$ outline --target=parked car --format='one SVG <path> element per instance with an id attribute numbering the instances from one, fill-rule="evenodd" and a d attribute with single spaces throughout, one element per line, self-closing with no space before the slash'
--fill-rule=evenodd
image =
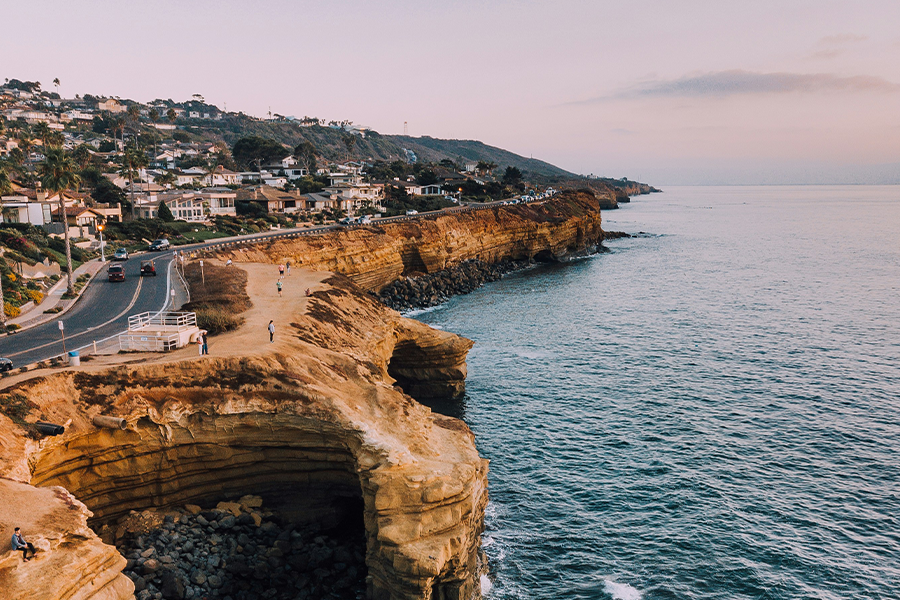
<path id="1" fill-rule="evenodd" d="M 145 260 L 140 262 L 140 272 L 141 276 L 149 275 L 156 276 L 157 274 L 153 260 Z"/>
<path id="2" fill-rule="evenodd" d="M 127 249 L 123 248 L 118 248 L 115 252 L 111 260 L 118 261 L 128 261 L 129 257 Z"/>
<path id="3" fill-rule="evenodd" d="M 360 217 L 359 218 L 359 223 L 362 224 L 370 224 L 372 219 L 370 215 L 364 215 Z"/>
<path id="4" fill-rule="evenodd" d="M 407 210 L 406 213 L 407 216 L 417 215 L 419 211 L 415 210 Z"/>
<path id="5" fill-rule="evenodd" d="M 162 251 L 170 249 L 170 242 L 166 238 L 162 238 L 153 241 L 150 245 L 149 248 L 150 251 Z"/>
<path id="6" fill-rule="evenodd" d="M 6 358 L 0 358 L 0 372 L 7 372 L 13 369 L 13 363 L 10 359 Z"/>
<path id="7" fill-rule="evenodd" d="M 108 275 L 108 280 L 111 282 L 121 281 L 125 281 L 125 270 L 123 266 L 118 264 L 114 264 L 109 267 L 107 271 Z"/>

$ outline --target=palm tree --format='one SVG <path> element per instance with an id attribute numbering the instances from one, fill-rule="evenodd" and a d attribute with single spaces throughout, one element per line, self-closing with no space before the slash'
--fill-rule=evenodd
<path id="1" fill-rule="evenodd" d="M 0 196 L 10 194 L 13 190 L 11 180 L 5 170 L 0 169 Z M 2 284 L 2 271 L 0 271 L 0 325 L 4 331 L 6 327 L 5 299 L 3 299 Z M 0 260 L 4 260 L 1 257 Z"/>
<path id="2" fill-rule="evenodd" d="M 168 119 L 170 123 L 174 123 L 177 117 L 177 114 L 174 108 L 169 108 L 166 113 L 167 119 Z"/>
<path id="3" fill-rule="evenodd" d="M 34 133 L 36 137 L 40 138 L 44 147 L 46 148 L 48 144 L 48 138 L 51 132 L 48 123 L 42 121 L 35 124 L 34 129 Z"/>
<path id="4" fill-rule="evenodd" d="M 134 195 L 134 174 L 142 168 L 147 166 L 148 162 L 144 153 L 137 147 L 126 150 L 123 162 L 123 167 L 129 175 L 131 187 L 131 205 L 132 219 L 136 218 L 136 211 Z"/>
<path id="5" fill-rule="evenodd" d="M 76 166 L 70 157 L 66 155 L 62 148 L 52 148 L 45 151 L 45 159 L 39 166 L 39 171 L 43 188 L 49 193 L 58 193 L 59 197 L 60 211 L 64 232 L 68 283 L 67 290 L 68 294 L 74 294 L 73 267 L 72 263 L 69 233 L 64 196 L 65 192 L 70 189 L 77 189 L 81 182 L 81 178 L 76 172 Z"/>
<path id="6" fill-rule="evenodd" d="M 91 154 L 86 144 L 81 144 L 75 148 L 72 154 L 73 159 L 83 171 L 91 163 Z"/>
<path id="7" fill-rule="evenodd" d="M 209 178 L 209 187 L 214 187 L 215 185 L 214 180 L 215 174 L 220 165 L 218 160 L 214 159 L 210 159 L 204 167 L 204 170 L 207 174 Z"/>
<path id="8" fill-rule="evenodd" d="M 168 171 L 166 171 L 155 177 L 155 183 L 161 186 L 167 187 L 176 181 L 176 176 Z"/>
<path id="9" fill-rule="evenodd" d="M 60 82 L 59 78 L 54 78 L 53 83 L 53 84 L 56 88 L 57 92 L 57 94 L 59 94 L 59 90 Z"/>

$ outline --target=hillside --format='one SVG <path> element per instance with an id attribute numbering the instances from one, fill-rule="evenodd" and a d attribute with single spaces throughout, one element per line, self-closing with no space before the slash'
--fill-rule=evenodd
<path id="1" fill-rule="evenodd" d="M 231 146 L 240 138 L 251 135 L 274 139 L 292 148 L 304 141 L 312 142 L 321 156 L 329 160 L 342 161 L 350 159 L 390 160 L 406 160 L 405 148 L 415 153 L 419 161 L 439 162 L 445 158 L 459 163 L 484 161 L 496 163 L 499 167 L 513 166 L 528 174 L 542 178 L 557 179 L 574 178 L 578 176 L 544 161 L 524 157 L 505 150 L 472 140 L 449 140 L 426 137 L 417 138 L 399 135 L 383 135 L 373 131 L 366 132 L 365 137 L 353 135 L 353 147 L 348 150 L 345 140 L 349 134 L 340 129 L 319 125 L 303 126 L 290 122 L 259 121 L 242 115 L 228 115 L 220 121 L 190 121 L 185 129 L 205 139 L 222 140 Z"/>

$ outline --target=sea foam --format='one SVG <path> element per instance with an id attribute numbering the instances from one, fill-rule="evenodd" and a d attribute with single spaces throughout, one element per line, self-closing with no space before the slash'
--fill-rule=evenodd
<path id="1" fill-rule="evenodd" d="M 604 591 L 610 595 L 616 600 L 640 600 L 641 594 L 639 590 L 627 584 L 619 583 L 609 580 L 604 580 Z"/>

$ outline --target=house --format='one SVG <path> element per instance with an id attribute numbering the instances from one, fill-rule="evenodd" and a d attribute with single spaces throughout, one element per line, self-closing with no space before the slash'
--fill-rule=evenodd
<path id="1" fill-rule="evenodd" d="M 81 228 L 81 234 L 87 233 L 94 234 L 96 231 L 96 227 L 98 220 L 102 220 L 103 216 L 99 213 L 90 208 L 82 206 L 65 206 L 65 220 L 70 228 L 74 227 Z M 55 207 L 51 212 L 57 221 L 61 221 L 59 207 Z"/>
<path id="2" fill-rule="evenodd" d="M 303 195 L 293 192 L 286 192 L 273 186 L 265 185 L 260 185 L 252 188 L 240 191 L 239 200 L 254 202 L 264 205 L 269 213 L 292 213 L 305 209 L 303 202 Z"/>
<path id="3" fill-rule="evenodd" d="M 62 114 L 71 121 L 92 121 L 95 115 L 90 112 L 78 110 L 71 110 Z"/>
<path id="4" fill-rule="evenodd" d="M 47 202 L 40 202 L 32 201 L 26 196 L 17 195 L 15 196 L 3 196 L 0 200 L 0 222 L 5 223 L 29 223 L 36 226 L 42 226 L 52 221 L 51 204 Z"/>
<path id="5" fill-rule="evenodd" d="M 407 194 L 413 196 L 423 196 L 442 195 L 442 186 L 438 184 L 422 185 L 409 181 L 401 181 L 395 178 L 393 181 L 384 182 L 383 184 L 392 186 L 396 188 L 404 188 Z"/>
<path id="6" fill-rule="evenodd" d="M 158 193 L 143 197 L 136 205 L 138 216 L 142 218 L 157 218 L 160 204 L 165 203 L 176 220 L 192 222 L 204 222 L 217 215 L 236 215 L 235 203 L 236 193 L 228 188 L 207 188 L 200 192 L 177 190 Z"/>
<path id="7" fill-rule="evenodd" d="M 327 187 L 322 190 L 326 194 L 336 196 L 342 203 L 342 209 L 352 213 L 357 211 L 362 208 L 374 206 L 378 205 L 383 197 L 383 184 L 375 183 L 360 183 L 355 185 L 347 184 L 339 184 Z"/>
<path id="8" fill-rule="evenodd" d="M 8 156 L 13 149 L 18 148 L 18 141 L 13 139 L 0 138 L 0 156 Z"/>
<path id="9" fill-rule="evenodd" d="M 127 108 L 125 105 L 114 99 L 111 98 L 104 101 L 98 103 L 97 107 L 99 111 L 103 111 L 113 113 L 119 113 L 126 112 Z"/>
<path id="10" fill-rule="evenodd" d="M 215 186 L 238 185 L 241 183 L 241 174 L 227 169 L 220 164 L 216 169 L 215 173 L 211 176 L 207 173 L 201 180 L 201 184 L 209 186 Z"/>

